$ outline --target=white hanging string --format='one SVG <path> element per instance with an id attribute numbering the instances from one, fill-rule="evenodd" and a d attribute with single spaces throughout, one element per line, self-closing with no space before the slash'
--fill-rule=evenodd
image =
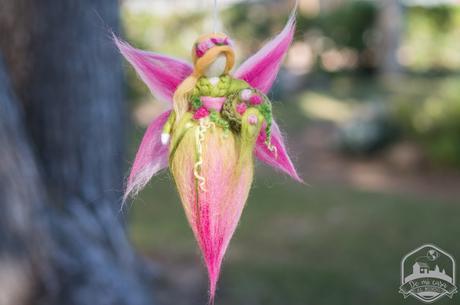
<path id="1" fill-rule="evenodd" d="M 213 32 L 215 33 L 217 32 L 218 22 L 218 5 L 217 0 L 214 0 L 213 13 Z"/>

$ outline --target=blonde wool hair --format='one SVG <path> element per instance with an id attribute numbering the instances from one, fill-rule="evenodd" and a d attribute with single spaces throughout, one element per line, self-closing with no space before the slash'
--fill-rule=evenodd
<path id="1" fill-rule="evenodd" d="M 231 46 L 227 45 L 215 46 L 208 50 L 201 58 L 196 55 L 196 45 L 211 38 L 223 38 L 228 37 L 222 33 L 214 33 L 210 34 L 206 34 L 199 37 L 192 50 L 192 56 L 194 65 L 194 69 L 191 75 L 184 80 L 178 87 L 173 96 L 173 106 L 176 116 L 176 125 L 179 123 L 184 114 L 188 111 L 190 98 L 193 91 L 199 78 L 202 77 L 209 65 L 213 63 L 218 56 L 222 53 L 226 55 L 227 61 L 224 74 L 228 74 L 233 67 L 235 60 L 234 52 Z"/>

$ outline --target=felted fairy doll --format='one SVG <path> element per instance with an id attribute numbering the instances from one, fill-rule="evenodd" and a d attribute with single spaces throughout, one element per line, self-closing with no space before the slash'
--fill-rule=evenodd
<path id="1" fill-rule="evenodd" d="M 210 299 L 213 300 L 224 254 L 238 223 L 252 183 L 254 167 L 253 155 L 263 162 L 285 172 L 296 180 L 301 181 L 287 153 L 279 128 L 273 118 L 271 105 L 266 95 L 274 82 L 281 63 L 293 38 L 295 23 L 295 14 L 293 13 L 283 31 L 245 62 L 235 73 L 231 74 L 235 59 L 232 41 L 223 33 L 214 33 L 201 36 L 194 45 L 192 50 L 193 66 L 183 61 L 162 55 L 138 50 L 119 40 L 115 40 L 121 52 L 157 98 L 168 101 L 172 109 L 162 114 L 149 125 L 138 151 L 127 182 L 125 197 L 137 194 L 155 174 L 169 166 L 184 208 L 186 216 L 202 253 L 208 271 Z"/>

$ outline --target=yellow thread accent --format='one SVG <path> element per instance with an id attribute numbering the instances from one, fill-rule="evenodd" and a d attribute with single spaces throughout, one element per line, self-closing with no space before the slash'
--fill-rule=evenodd
<path id="1" fill-rule="evenodd" d="M 278 159 L 278 152 L 277 147 L 270 143 L 269 142 L 268 147 L 269 151 L 273 152 L 275 156 L 275 159 Z"/>
<path id="2" fill-rule="evenodd" d="M 204 177 L 200 175 L 201 168 L 202 162 L 203 164 L 202 155 L 202 145 L 201 138 L 202 128 L 201 119 L 200 121 L 200 126 L 196 129 L 195 134 L 195 140 L 197 148 L 198 159 L 194 166 L 194 174 L 195 178 L 199 181 L 199 186 L 202 191 L 206 191 L 204 188 L 205 181 Z"/>
<path id="3" fill-rule="evenodd" d="M 200 172 L 203 161 L 202 157 L 203 147 L 202 145 L 204 141 L 206 131 L 210 128 L 215 126 L 214 122 L 210 122 L 208 118 L 204 118 L 199 120 L 200 125 L 195 132 L 195 138 L 197 149 L 198 159 L 194 166 L 194 174 L 195 178 L 199 181 L 199 186 L 202 191 L 207 192 L 204 186 L 207 180 L 202 176 Z"/>

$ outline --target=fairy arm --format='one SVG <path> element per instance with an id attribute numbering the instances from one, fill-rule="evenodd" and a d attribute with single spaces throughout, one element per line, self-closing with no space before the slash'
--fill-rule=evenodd
<path id="1" fill-rule="evenodd" d="M 283 60 L 293 39 L 295 32 L 295 9 L 289 19 L 284 29 L 261 49 L 255 54 L 248 59 L 234 72 L 233 76 L 237 79 L 243 80 L 255 88 L 266 94 L 272 86 Z M 269 149 L 266 144 L 268 138 L 265 132 L 262 130 L 257 141 L 256 146 L 255 153 L 258 159 L 267 164 L 286 173 L 299 182 L 303 181 L 298 174 L 287 152 L 283 135 L 275 119 L 272 119 L 271 134 L 271 144 L 273 149 Z"/>
<path id="2" fill-rule="evenodd" d="M 259 136 L 260 132 L 264 125 L 265 120 L 258 109 L 251 107 L 246 110 L 241 119 L 241 130 L 240 134 L 241 144 L 241 157 L 245 156 L 252 159 L 253 152 Z"/>
<path id="3" fill-rule="evenodd" d="M 253 109 L 257 109 L 257 115 L 263 118 L 265 129 L 265 145 L 272 151 L 271 138 L 271 129 L 273 121 L 272 108 L 271 103 L 267 96 L 262 92 L 252 87 L 244 81 L 239 80 L 238 96 L 240 101 L 248 105 L 248 110 Z"/>
<path id="4" fill-rule="evenodd" d="M 172 111 L 163 127 L 163 130 L 161 136 L 161 142 L 164 146 L 165 145 L 169 142 L 170 136 L 174 122 L 175 122 L 175 113 L 176 112 Z"/>
<path id="5" fill-rule="evenodd" d="M 256 142 L 255 153 L 258 159 L 267 164 L 275 168 L 283 171 L 299 182 L 303 181 L 299 176 L 287 152 L 284 142 L 283 135 L 273 116 L 271 104 L 267 96 L 262 91 L 249 87 L 242 90 L 239 94 L 239 99 L 248 105 L 248 110 L 254 108 L 258 108 L 259 112 L 264 118 L 264 123 L 259 130 L 258 138 Z"/>

